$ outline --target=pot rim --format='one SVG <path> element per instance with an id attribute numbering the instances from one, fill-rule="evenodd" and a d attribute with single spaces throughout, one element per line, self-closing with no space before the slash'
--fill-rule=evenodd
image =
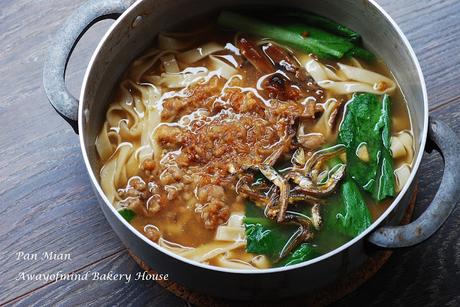
<path id="1" fill-rule="evenodd" d="M 415 53 L 407 38 L 399 27 L 389 14 L 378 4 L 373 0 L 367 1 L 382 14 L 398 34 L 404 43 L 416 68 L 423 95 L 424 114 L 423 123 L 423 128 L 420 134 L 420 147 L 413 165 L 410 176 L 404 187 L 390 205 L 377 220 L 372 223 L 368 228 L 359 235 L 351 240 L 327 253 L 313 259 L 297 264 L 284 267 L 254 270 L 250 269 L 232 269 L 219 267 L 201 263 L 181 256 L 160 246 L 156 243 L 150 240 L 125 220 L 116 210 L 107 198 L 101 187 L 99 182 L 92 171 L 90 162 L 86 152 L 83 123 L 84 115 L 83 103 L 89 76 L 93 68 L 94 63 L 100 51 L 109 37 L 125 17 L 138 7 L 143 0 L 138 0 L 133 4 L 115 20 L 98 44 L 92 55 L 86 70 L 82 84 L 78 114 L 78 123 L 80 146 L 87 171 L 92 183 L 100 197 L 103 199 L 104 203 L 124 226 L 151 247 L 177 260 L 199 268 L 225 273 L 238 274 L 259 274 L 278 273 L 297 269 L 308 266 L 326 259 L 340 253 L 364 238 L 383 222 L 399 203 L 410 187 L 419 168 L 426 144 L 428 129 L 428 116 L 429 112 L 427 91 L 424 77 L 419 62 Z"/>

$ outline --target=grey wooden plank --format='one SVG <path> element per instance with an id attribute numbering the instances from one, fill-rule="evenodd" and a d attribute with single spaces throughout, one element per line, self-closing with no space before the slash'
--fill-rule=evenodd
<path id="1" fill-rule="evenodd" d="M 2 213 L 0 227 L 0 302 L 6 301 L 43 285 L 42 281 L 24 282 L 15 280 L 19 272 L 47 273 L 60 269 L 72 271 L 124 248 L 106 222 L 99 208 L 89 183 L 79 148 L 78 138 L 56 114 L 48 103 L 42 90 L 41 71 L 50 37 L 62 22 L 81 2 L 69 1 L 15 1 L 2 4 L 0 22 L 2 47 L 0 53 L 0 121 L 2 128 L 0 134 L 0 206 Z M 75 84 L 81 82 L 85 64 L 108 24 L 96 26 L 76 49 L 76 55 L 70 64 L 69 80 Z M 23 261 L 15 259 L 18 251 L 31 253 L 48 251 L 70 253 L 73 258 L 69 261 Z"/>
<path id="2" fill-rule="evenodd" d="M 400 1 L 394 0 L 377 0 L 399 25 L 407 37 L 414 49 L 420 62 L 426 81 L 430 106 L 438 105 L 455 99 L 460 97 L 460 88 L 456 86 L 458 77 L 457 67 L 460 65 L 460 45 L 459 41 L 460 25 L 457 18 L 460 14 L 460 1 L 454 0 L 427 0 L 423 1 L 411 0 Z"/>

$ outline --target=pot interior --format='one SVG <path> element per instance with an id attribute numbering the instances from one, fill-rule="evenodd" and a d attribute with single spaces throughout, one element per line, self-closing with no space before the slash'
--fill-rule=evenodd
<path id="1" fill-rule="evenodd" d="M 205 1 L 190 1 L 142 0 L 131 7 L 108 33 L 97 49 L 88 69 L 80 99 L 80 133 L 82 134 L 83 146 L 89 161 L 89 170 L 92 176 L 99 180 L 99 164 L 95 147 L 95 140 L 103 124 L 108 101 L 114 86 L 131 61 L 142 53 L 152 42 L 158 32 L 166 30 L 194 16 L 217 10 L 223 7 L 242 6 L 263 6 L 276 5 L 278 2 L 261 0 L 245 1 L 241 0 Z M 304 1 L 286 0 L 284 6 L 311 11 L 335 20 L 359 32 L 362 36 L 366 47 L 383 59 L 395 76 L 408 103 L 415 141 L 416 157 L 413 161 L 419 161 L 426 135 L 427 105 L 423 78 L 418 68 L 418 64 L 408 44 L 386 16 L 371 2 L 348 0 L 338 2 L 333 0 L 313 1 Z"/>

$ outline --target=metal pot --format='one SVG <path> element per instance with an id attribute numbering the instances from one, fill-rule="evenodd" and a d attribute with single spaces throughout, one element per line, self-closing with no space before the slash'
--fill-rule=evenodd
<path id="1" fill-rule="evenodd" d="M 160 247 L 145 237 L 120 217 L 104 195 L 98 181 L 99 169 L 95 147 L 95 139 L 103 123 L 109 95 L 116 82 L 131 61 L 147 47 L 158 32 L 195 15 L 225 7 L 243 5 L 266 6 L 280 2 L 261 0 L 223 0 L 219 1 L 191 0 L 140 0 L 134 3 L 130 0 L 102 0 L 84 4 L 67 21 L 53 39 L 43 75 L 44 87 L 50 101 L 58 113 L 66 119 L 80 136 L 81 149 L 90 178 L 103 211 L 111 226 L 126 246 L 152 268 L 161 273 L 168 273 L 171 279 L 191 289 L 212 295 L 235 299 L 266 299 L 300 294 L 320 288 L 355 270 L 368 258 L 369 251 L 377 246 L 387 248 L 404 247 L 417 244 L 431 236 L 445 221 L 455 206 L 460 194 L 460 185 L 454 180 L 460 178 L 460 144 L 454 132 L 443 123 L 428 117 L 428 103 L 424 79 L 417 59 L 409 43 L 399 28 L 386 12 L 373 1 L 295 0 L 285 0 L 284 5 L 309 10 L 334 19 L 360 32 L 368 48 L 384 59 L 397 79 L 408 102 L 414 131 L 416 154 L 412 173 L 405 187 L 382 216 L 360 235 L 342 246 L 322 256 L 303 263 L 287 267 L 254 271 L 219 268 L 187 260 Z M 431 204 L 419 218 L 406 226 L 390 226 L 398 224 L 408 204 L 413 187 L 414 178 L 420 165 L 427 138 L 431 139 L 444 157 L 445 169 L 440 187 Z M 67 62 L 77 41 L 92 24 L 101 19 L 119 17 L 105 35 L 96 49 L 87 68 L 79 101 L 72 96 L 66 88 L 64 78 Z"/>

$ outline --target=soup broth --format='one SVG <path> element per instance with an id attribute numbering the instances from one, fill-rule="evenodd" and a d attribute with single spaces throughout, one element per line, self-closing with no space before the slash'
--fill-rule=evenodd
<path id="1" fill-rule="evenodd" d="M 133 61 L 113 91 L 105 122 L 96 141 L 96 146 L 101 162 L 101 185 L 107 197 L 118 210 L 136 229 L 161 246 L 190 259 L 212 265 L 233 268 L 260 269 L 302 262 L 333 250 L 358 235 L 384 212 L 405 183 L 410 173 L 414 153 L 411 125 L 407 104 L 392 74 L 381 59 L 371 59 L 372 54 L 360 47 L 359 39 L 345 39 L 330 29 L 312 28 L 300 18 L 293 24 L 282 21 L 276 26 L 298 34 L 296 38 L 304 47 L 266 35 L 257 35 L 254 29 L 239 28 L 247 17 L 225 12 L 211 18 L 209 23 L 184 25 L 179 28 L 189 31 L 160 33 L 150 49 Z M 349 45 L 360 51 L 333 59 L 323 52 L 336 53 Z M 335 45 L 328 45 L 331 39 L 337 39 Z M 270 22 L 269 18 L 260 22 L 264 25 Z M 331 35 L 328 42 L 322 35 Z"/>

